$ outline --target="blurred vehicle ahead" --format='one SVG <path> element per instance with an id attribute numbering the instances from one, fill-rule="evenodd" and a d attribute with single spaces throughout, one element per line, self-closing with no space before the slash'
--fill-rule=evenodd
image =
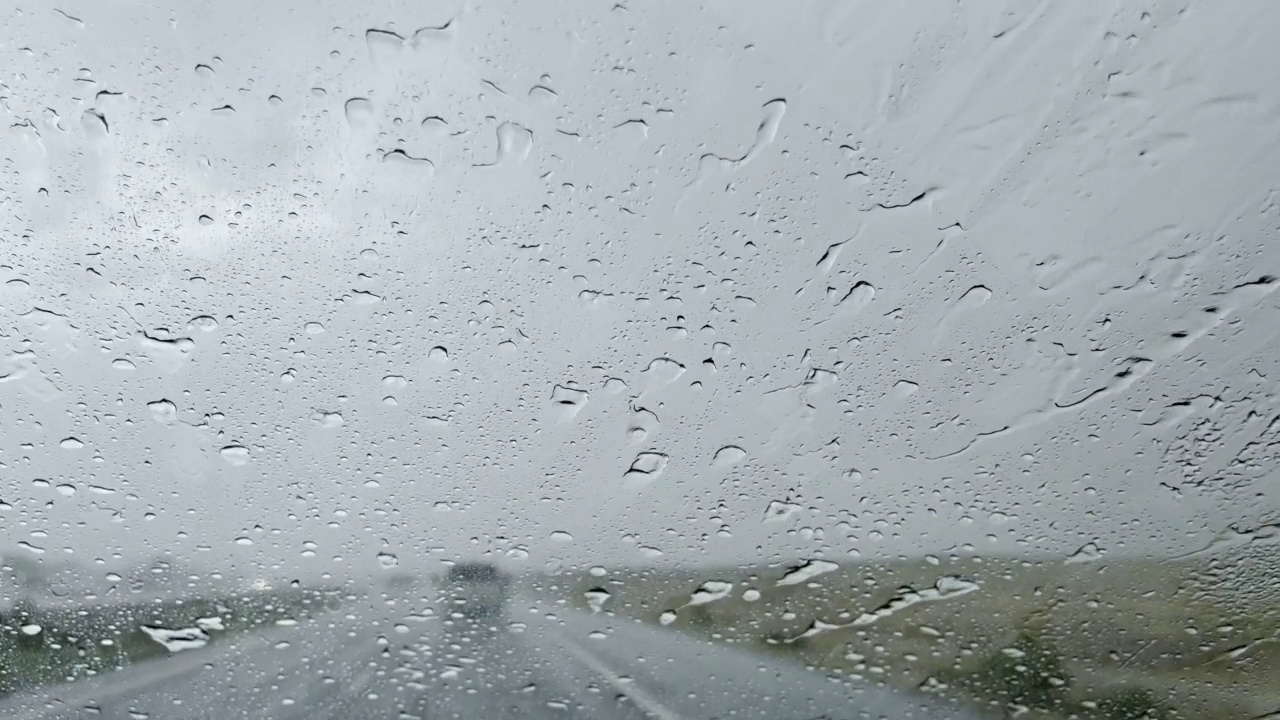
<path id="1" fill-rule="evenodd" d="M 445 577 L 445 595 L 448 608 L 447 616 L 456 619 L 478 620 L 500 617 L 505 609 L 510 590 L 510 577 L 493 564 L 485 562 L 462 562 L 452 566 Z"/>

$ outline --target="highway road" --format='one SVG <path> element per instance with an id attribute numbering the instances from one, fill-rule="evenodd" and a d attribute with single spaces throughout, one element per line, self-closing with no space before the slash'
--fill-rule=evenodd
<path id="1" fill-rule="evenodd" d="M 502 622 L 454 627 L 411 602 L 380 601 L 290 625 L 216 640 L 206 648 L 188 650 L 102 676 L 0 701 L 0 717 L 12 720 L 93 719 L 97 720 L 386 719 L 614 718 L 632 720 L 714 719 L 828 720 L 986 717 L 937 698 L 835 681 L 781 659 L 719 645 L 620 618 L 522 601 L 513 602 Z"/>

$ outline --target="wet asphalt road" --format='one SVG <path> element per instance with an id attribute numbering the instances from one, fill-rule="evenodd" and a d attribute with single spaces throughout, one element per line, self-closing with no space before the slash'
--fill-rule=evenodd
<path id="1" fill-rule="evenodd" d="M 456 626 L 402 607 L 382 605 L 341 611 L 294 625 L 225 638 L 206 648 L 186 651 L 96 678 L 0 701 L 0 717 L 15 720 L 90 718 L 99 720 L 240 719 L 397 719 L 604 718 L 660 720 L 726 718 L 772 720 L 853 720 L 857 718 L 983 718 L 944 700 L 834 681 L 781 659 L 718 645 L 615 617 L 564 609 L 509 612 L 502 622 Z M 533 603 L 512 603 L 512 608 L 530 608 Z"/>

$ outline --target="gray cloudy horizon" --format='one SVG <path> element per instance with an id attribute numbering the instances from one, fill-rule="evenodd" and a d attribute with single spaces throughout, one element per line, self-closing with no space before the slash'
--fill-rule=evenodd
<path id="1" fill-rule="evenodd" d="M 514 567 L 836 561 L 930 555 L 1174 557 L 1213 545 L 1247 544 L 1280 519 L 1277 335 L 1277 89 L 1259 76 L 1280 60 L 1256 14 L 1058 5 L 1035 11 L 986 4 L 908 13 L 874 3 L 689 7 L 668 3 L 562 8 L 558 15 L 520 4 L 236 3 L 215 6 L 77 2 L 0 13 L 0 158 L 0 341 L 0 540 L 6 552 L 80 563 L 168 557 L 252 576 L 347 577 L 489 553 Z"/>

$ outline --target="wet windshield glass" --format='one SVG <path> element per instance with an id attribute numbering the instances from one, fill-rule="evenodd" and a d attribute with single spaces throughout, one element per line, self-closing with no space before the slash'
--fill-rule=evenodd
<path id="1" fill-rule="evenodd" d="M 861 718 L 866 717 L 1277 718 L 1280 670 L 1280 299 L 1280 85 L 1279 6 L 1268 3 L 886 3 L 172 2 L 15 1 L 0 10 L 0 718 Z"/>

